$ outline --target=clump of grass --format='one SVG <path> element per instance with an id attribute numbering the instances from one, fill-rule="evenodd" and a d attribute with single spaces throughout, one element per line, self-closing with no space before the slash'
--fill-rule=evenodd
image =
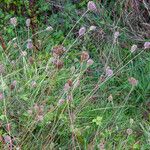
<path id="1" fill-rule="evenodd" d="M 132 149 L 147 148 L 149 144 L 148 123 L 149 120 L 142 119 L 141 110 L 142 106 L 139 102 L 146 98 L 149 88 L 145 81 L 149 81 L 142 72 L 149 73 L 149 63 L 144 59 L 147 54 L 146 49 L 149 49 L 149 42 L 144 43 L 142 48 L 138 48 L 138 46 L 130 47 L 126 49 L 120 47 L 122 33 L 115 29 L 112 33 L 111 39 L 108 39 L 108 43 L 103 43 L 103 48 L 95 44 L 90 37 L 100 28 L 92 24 L 89 28 L 84 23 L 79 29 L 77 37 L 70 40 L 69 45 L 67 41 L 73 31 L 84 17 L 87 17 L 89 13 L 97 13 L 98 9 L 95 3 L 91 1 L 87 4 L 87 9 L 64 38 L 60 44 L 50 46 L 48 53 L 44 52 L 44 47 L 49 47 L 49 43 L 43 46 L 49 35 L 53 35 L 55 31 L 55 27 L 49 26 L 42 30 L 32 35 L 30 29 L 30 20 L 26 19 L 26 25 L 27 31 L 23 38 L 17 34 L 17 18 L 11 18 L 10 23 L 14 26 L 15 38 L 8 43 L 6 50 L 1 49 L 0 76 L 0 112 L 1 128 L 0 132 L 1 148 L 4 149 L 29 149 Z M 95 49 L 97 56 L 91 53 Z M 147 68 L 140 69 L 147 64 Z M 89 43 L 95 48 L 90 48 Z M 38 52 L 38 50 L 43 49 L 43 52 Z M 78 45 L 80 51 L 76 50 Z M 33 38 L 39 34 L 38 38 Z M 141 90 L 144 93 L 140 94 Z"/>

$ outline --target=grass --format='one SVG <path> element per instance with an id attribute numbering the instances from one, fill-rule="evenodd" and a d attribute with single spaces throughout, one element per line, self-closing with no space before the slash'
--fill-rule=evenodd
<path id="1" fill-rule="evenodd" d="M 33 34 L 28 32 L 26 27 L 21 27 L 9 25 L 7 28 L 11 28 L 13 33 L 9 36 L 3 31 L 5 41 L 9 41 L 14 38 L 17 38 L 12 41 L 7 43 L 7 49 L 0 48 L 0 64 L 4 68 L 0 67 L 0 121 L 0 145 L 1 149 L 10 149 L 14 146 L 14 149 L 30 150 L 41 149 L 83 149 L 91 150 L 104 149 L 108 150 L 112 149 L 117 150 L 127 149 L 148 150 L 150 145 L 150 139 L 149 124 L 150 119 L 149 112 L 150 68 L 149 49 L 145 50 L 143 45 L 148 39 L 140 40 L 132 40 L 131 30 L 123 24 L 122 19 L 111 19 L 110 13 L 102 4 L 97 6 L 104 14 L 86 11 L 80 20 L 79 15 L 76 19 L 77 23 L 71 22 L 70 26 L 71 30 L 59 29 L 53 25 L 53 31 L 45 31 L 46 27 L 42 25 L 42 29 L 38 31 L 36 36 L 32 37 L 34 47 L 30 49 L 26 47 L 28 36 Z M 54 58 L 53 48 L 63 43 L 67 51 L 61 56 Z M 91 65 L 87 65 L 87 59 L 83 55 L 83 51 L 87 51 L 90 58 L 95 62 Z M 87 32 L 81 37 L 78 36 L 78 31 L 82 26 L 86 26 Z M 130 53 L 130 49 L 133 44 L 137 44 L 138 48 L 134 53 Z M 138 82 L 137 86 L 129 81 L 129 77 L 133 77 Z M 120 34 L 114 44 L 114 33 L 118 30 Z M 108 65 L 113 73 L 113 75 L 107 75 L 106 68 Z M 96 30 L 92 31 L 88 31 L 90 25 L 96 25 Z M 63 61 L 63 67 L 59 64 L 55 60 Z M 23 55 L 21 51 L 25 51 L 28 53 Z M 55 14 L 51 19 L 58 18 Z M 123 1 L 120 5 L 124 5 Z"/>

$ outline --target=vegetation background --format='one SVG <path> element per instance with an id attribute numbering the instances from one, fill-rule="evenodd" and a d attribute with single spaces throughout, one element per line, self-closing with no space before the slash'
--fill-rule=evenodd
<path id="1" fill-rule="evenodd" d="M 0 0 L 0 149 L 33 150 L 51 150 L 55 149 L 64 150 L 78 149 L 91 150 L 148 150 L 150 149 L 150 43 L 150 0 L 97 0 L 93 1 L 85 0 Z M 89 9 L 89 3 L 91 3 L 94 10 Z"/>

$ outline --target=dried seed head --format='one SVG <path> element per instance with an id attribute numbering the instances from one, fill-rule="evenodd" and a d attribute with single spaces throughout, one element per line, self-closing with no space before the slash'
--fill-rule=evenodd
<path id="1" fill-rule="evenodd" d="M 130 52 L 131 50 L 131 54 L 132 53 L 136 51 L 137 47 L 137 45 L 133 44 L 135 45 L 132 45 Z"/>
<path id="2" fill-rule="evenodd" d="M 54 58 L 56 56 L 60 56 L 65 52 L 65 48 L 61 45 L 53 47 L 53 50 L 52 50 Z"/>
<path id="3" fill-rule="evenodd" d="M 33 57 L 29 57 L 29 63 L 32 64 L 34 63 L 34 61 Z"/>
<path id="4" fill-rule="evenodd" d="M 5 72 L 5 68 L 3 64 L 0 64 L 0 75 L 4 73 Z"/>
<path id="5" fill-rule="evenodd" d="M 17 84 L 17 81 L 15 80 L 11 83 L 10 88 L 12 90 L 14 90 Z"/>
<path id="6" fill-rule="evenodd" d="M 57 69 L 62 69 L 64 64 L 63 61 L 62 61 L 58 59 L 56 59 L 55 61 L 54 59 L 54 64 Z"/>
<path id="7" fill-rule="evenodd" d="M 134 79 L 136 78 L 130 77 L 128 80 L 131 85 L 133 86 L 137 86 L 138 82 L 138 80 Z"/>
<path id="8" fill-rule="evenodd" d="M 68 83 L 70 87 L 74 84 L 73 83 L 71 79 L 70 79 L 66 82 Z"/>
<path id="9" fill-rule="evenodd" d="M 90 26 L 89 30 L 92 31 L 96 30 L 96 26 Z"/>
<path id="10" fill-rule="evenodd" d="M 14 17 L 10 19 L 10 23 L 15 27 L 17 24 L 17 19 L 18 18 Z"/>
<path id="11" fill-rule="evenodd" d="M 31 39 L 28 39 L 27 44 L 27 49 L 32 49 L 33 48 L 33 44 Z"/>
<path id="12" fill-rule="evenodd" d="M 150 42 L 145 42 L 144 45 L 144 49 L 149 49 L 150 47 Z"/>
<path id="13" fill-rule="evenodd" d="M 129 129 L 126 130 L 127 134 L 130 135 L 133 133 L 133 130 L 129 128 Z"/>
<path id="14" fill-rule="evenodd" d="M 31 22 L 30 18 L 29 20 L 28 18 L 26 21 L 26 26 L 29 27 Z"/>
<path id="15" fill-rule="evenodd" d="M 86 30 L 86 28 L 85 27 L 81 27 L 79 30 L 79 36 L 83 36 L 85 34 Z"/>
<path id="16" fill-rule="evenodd" d="M 81 53 L 81 61 L 87 61 L 89 59 L 89 55 L 88 52 L 84 51 Z"/>
<path id="17" fill-rule="evenodd" d="M 89 1 L 87 7 L 88 10 L 91 11 L 97 11 L 97 9 L 95 3 L 93 1 Z"/>
<path id="18" fill-rule="evenodd" d="M 113 71 L 114 70 L 110 69 L 109 65 L 106 69 L 106 75 L 107 77 L 111 77 L 113 75 Z"/>
<path id="19" fill-rule="evenodd" d="M 88 67 L 89 66 L 93 65 L 94 61 L 92 59 L 88 59 L 87 62 Z"/>

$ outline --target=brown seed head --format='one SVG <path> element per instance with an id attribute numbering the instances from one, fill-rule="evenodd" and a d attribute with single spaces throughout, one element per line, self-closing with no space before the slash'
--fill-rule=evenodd
<path id="1" fill-rule="evenodd" d="M 58 59 L 54 61 L 54 64 L 57 69 L 62 69 L 64 64 L 63 61 L 62 61 Z"/>
<path id="2" fill-rule="evenodd" d="M 61 45 L 57 46 L 55 46 L 52 51 L 53 52 L 53 56 L 60 56 L 65 52 L 65 48 Z"/>

